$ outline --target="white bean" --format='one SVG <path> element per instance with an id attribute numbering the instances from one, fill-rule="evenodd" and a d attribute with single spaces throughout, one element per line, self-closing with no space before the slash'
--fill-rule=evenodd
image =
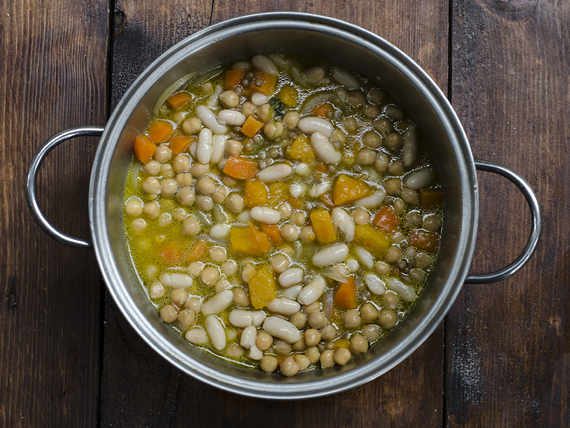
<path id="1" fill-rule="evenodd" d="M 273 62 L 276 66 L 277 66 L 282 70 L 288 70 L 291 66 L 291 61 L 278 54 L 273 53 L 269 55 L 269 57 Z"/>
<path id="2" fill-rule="evenodd" d="M 322 182 L 317 184 L 312 187 L 309 191 L 309 195 L 314 198 L 315 198 L 319 197 L 327 192 L 331 187 L 331 183 L 328 181 L 324 181 Z"/>
<path id="3" fill-rule="evenodd" d="M 323 80 L 325 73 L 324 69 L 322 67 L 316 66 L 308 69 L 304 71 L 305 77 L 307 82 L 315 85 L 319 83 Z"/>
<path id="4" fill-rule="evenodd" d="M 226 336 L 224 327 L 218 318 L 214 315 L 209 315 L 206 319 L 206 329 L 213 345 L 216 349 L 221 350 L 225 348 L 226 344 Z"/>
<path id="5" fill-rule="evenodd" d="M 405 181 L 405 186 L 413 190 L 419 190 L 428 185 L 431 181 L 433 176 L 431 170 L 426 168 L 415 171 L 409 174 Z"/>
<path id="6" fill-rule="evenodd" d="M 276 164 L 263 169 L 256 174 L 259 179 L 264 182 L 273 182 L 280 181 L 291 175 L 292 169 L 289 165 L 285 164 Z"/>
<path id="7" fill-rule="evenodd" d="M 250 211 L 249 210 L 245 210 L 238 215 L 238 220 L 242 223 L 246 224 L 247 222 L 252 220 L 252 219 L 250 215 Z"/>
<path id="8" fill-rule="evenodd" d="M 404 301 L 409 302 L 415 299 L 416 293 L 414 289 L 410 286 L 406 285 L 397 278 L 388 278 L 386 281 L 388 288 L 396 292 Z"/>
<path id="9" fill-rule="evenodd" d="M 302 289 L 297 299 L 301 304 L 305 305 L 309 305 L 315 302 L 320 298 L 324 291 L 326 287 L 326 282 L 322 276 L 317 276 L 311 280 L 311 282 Z"/>
<path id="10" fill-rule="evenodd" d="M 348 246 L 344 244 L 339 243 L 322 249 L 316 252 L 313 256 L 312 261 L 315 266 L 319 267 L 323 267 L 331 265 L 345 260 L 348 254 Z"/>
<path id="11" fill-rule="evenodd" d="M 197 115 L 204 125 L 208 127 L 213 132 L 219 134 L 225 134 L 227 131 L 227 127 L 219 123 L 218 122 L 214 113 L 207 106 L 203 105 L 198 105 L 195 110 Z"/>
<path id="12" fill-rule="evenodd" d="M 252 325 L 257 326 L 261 325 L 261 324 L 265 318 L 265 313 L 261 311 L 235 310 L 229 313 L 229 317 L 230 323 L 237 327 L 244 328 Z"/>
<path id="13" fill-rule="evenodd" d="M 297 299 L 303 287 L 304 286 L 298 285 L 294 286 L 292 286 L 286 289 L 283 293 L 283 297 L 285 297 L 289 299 Z"/>
<path id="14" fill-rule="evenodd" d="M 348 89 L 356 89 L 360 87 L 359 81 L 349 72 L 340 68 L 335 66 L 336 67 L 332 67 L 332 77 L 339 83 L 343 85 Z"/>
<path id="15" fill-rule="evenodd" d="M 227 135 L 223 135 L 215 134 L 213 137 L 213 147 L 212 154 L 210 159 L 212 163 L 218 163 L 221 161 L 225 151 L 226 144 L 228 137 Z"/>
<path id="16" fill-rule="evenodd" d="M 223 87 L 219 85 L 215 87 L 215 89 L 211 96 L 207 99 L 206 105 L 210 108 L 217 108 L 218 106 L 219 96 L 223 91 Z"/>
<path id="17" fill-rule="evenodd" d="M 300 268 L 289 268 L 280 274 L 279 278 L 279 282 L 282 287 L 289 287 L 301 283 L 303 279 L 303 270 Z"/>
<path id="18" fill-rule="evenodd" d="M 311 144 L 318 158 L 322 161 L 326 163 L 333 164 L 340 162 L 342 156 L 340 152 L 334 148 L 333 144 L 331 144 L 327 136 L 320 132 L 314 132 L 311 136 Z"/>
<path id="19" fill-rule="evenodd" d="M 271 75 L 278 76 L 279 72 L 276 66 L 271 59 L 263 55 L 254 55 L 252 58 L 252 62 L 255 68 L 262 70 Z"/>
<path id="20" fill-rule="evenodd" d="M 214 238 L 215 239 L 222 239 L 226 238 L 229 234 L 231 229 L 230 225 L 224 223 L 220 223 L 213 226 L 210 230 L 210 237 Z"/>
<path id="21" fill-rule="evenodd" d="M 361 207 L 372 208 L 376 207 L 380 205 L 384 199 L 386 195 L 385 188 L 381 187 L 372 194 L 372 195 L 361 198 L 355 201 L 355 206 Z"/>
<path id="22" fill-rule="evenodd" d="M 256 327 L 252 326 L 248 326 L 243 330 L 240 341 L 240 345 L 244 348 L 248 349 L 253 346 L 254 346 L 256 341 L 257 335 L 257 331 Z"/>
<path id="23" fill-rule="evenodd" d="M 305 192 L 306 188 L 307 187 L 303 184 L 298 183 L 294 183 L 290 185 L 290 192 L 291 196 L 295 197 L 299 197 L 300 196 Z"/>
<path id="24" fill-rule="evenodd" d="M 275 313 L 283 315 L 291 315 L 295 313 L 300 311 L 300 304 L 292 300 L 285 298 L 274 298 L 267 306 L 268 309 Z"/>
<path id="25" fill-rule="evenodd" d="M 175 288 L 187 288 L 192 286 L 193 280 L 191 276 L 185 274 L 175 273 L 165 273 L 161 276 L 160 280 L 162 284 L 168 287 Z"/>
<path id="26" fill-rule="evenodd" d="M 385 294 L 386 290 L 385 288 L 384 281 L 382 280 L 377 276 L 373 274 L 368 274 L 364 276 L 364 280 L 367 286 L 372 293 L 376 295 L 381 295 Z"/>
<path id="27" fill-rule="evenodd" d="M 246 118 L 241 112 L 234 110 L 226 109 L 228 110 L 223 110 L 218 113 L 217 117 L 218 123 L 223 125 L 240 126 L 245 122 Z"/>
<path id="28" fill-rule="evenodd" d="M 370 269 L 372 269 L 374 265 L 374 258 L 372 254 L 365 249 L 359 246 L 355 246 L 355 251 L 358 258 L 363 265 Z"/>
<path id="29" fill-rule="evenodd" d="M 267 96 L 262 94 L 258 92 L 254 92 L 251 97 L 251 102 L 256 106 L 261 106 L 265 104 L 270 100 L 271 96 Z"/>
<path id="30" fill-rule="evenodd" d="M 189 330 L 188 330 L 185 335 L 186 340 L 194 344 L 201 345 L 206 343 L 207 341 L 207 337 L 204 331 L 199 328 L 193 328 Z"/>
<path id="31" fill-rule="evenodd" d="M 196 151 L 196 155 L 199 162 L 203 164 L 208 164 L 211 159 L 213 151 L 213 147 L 212 132 L 207 128 L 203 128 L 200 132 Z"/>
<path id="32" fill-rule="evenodd" d="M 202 314 L 208 315 L 218 313 L 226 309 L 233 300 L 233 292 L 230 290 L 225 290 L 218 294 L 217 294 L 208 301 L 202 306 Z"/>
<path id="33" fill-rule="evenodd" d="M 196 142 L 195 142 L 191 144 L 190 149 L 190 153 L 193 158 L 196 158 L 196 155 L 198 143 Z"/>
<path id="34" fill-rule="evenodd" d="M 301 336 L 299 330 L 291 323 L 281 318 L 272 316 L 265 319 L 263 326 L 263 328 L 267 333 L 284 341 L 291 344 L 296 342 L 300 340 Z"/>
<path id="35" fill-rule="evenodd" d="M 402 137 L 404 141 L 402 151 L 402 157 L 403 163 L 406 167 L 410 167 L 415 161 L 417 152 L 417 135 L 416 128 L 412 127 L 404 132 L 403 137 Z"/>
<path id="36" fill-rule="evenodd" d="M 347 241 L 351 242 L 354 238 L 355 232 L 355 226 L 354 221 L 352 216 L 348 214 L 345 210 L 339 207 L 337 207 L 332 210 L 332 220 L 335 230 L 339 229 L 344 235 Z"/>
<path id="37" fill-rule="evenodd" d="M 320 132 L 328 138 L 331 137 L 334 129 L 333 125 L 327 120 L 322 118 L 316 117 L 306 117 L 299 120 L 297 127 L 304 133 L 308 134 L 312 134 L 316 132 Z"/>
<path id="38" fill-rule="evenodd" d="M 268 207 L 263 206 L 254 206 L 250 211 L 250 215 L 253 219 L 262 223 L 269 224 L 277 224 L 281 219 L 281 215 L 278 211 Z"/>
<path id="39" fill-rule="evenodd" d="M 250 351 L 248 355 L 249 358 L 255 360 L 261 360 L 263 357 L 263 352 L 255 345 L 257 344 L 253 344 L 250 348 Z"/>

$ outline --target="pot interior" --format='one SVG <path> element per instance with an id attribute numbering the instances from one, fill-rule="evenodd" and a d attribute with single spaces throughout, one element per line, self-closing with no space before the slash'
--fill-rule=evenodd
<path id="1" fill-rule="evenodd" d="M 131 87 L 113 114 L 102 141 L 92 182 L 93 194 L 92 226 L 96 249 L 107 284 L 123 313 L 139 333 L 155 350 L 184 371 L 211 384 L 247 395 L 278 398 L 297 398 L 328 394 L 355 386 L 384 373 L 412 352 L 437 327 L 459 291 L 471 260 L 477 217 L 477 184 L 471 154 L 461 126 L 443 95 L 425 73 L 408 58 L 393 46 L 368 32 L 338 21 L 308 15 L 286 14 L 268 14 L 253 18 L 247 17 L 216 25 L 181 42 L 152 64 Z M 201 73 L 223 64 L 255 54 L 274 52 L 291 53 L 323 57 L 347 68 L 357 70 L 386 89 L 399 104 L 405 108 L 420 128 L 433 156 L 444 189 L 444 218 L 441 248 L 437 263 L 420 297 L 405 319 L 386 337 L 364 354 L 351 360 L 346 366 L 325 370 L 318 369 L 289 378 L 276 374 L 270 375 L 228 363 L 192 346 L 160 320 L 132 266 L 125 242 L 122 220 L 122 198 L 124 182 L 132 156 L 133 141 L 149 124 L 158 101 L 164 99 L 163 94 L 183 83 L 190 73 Z"/>

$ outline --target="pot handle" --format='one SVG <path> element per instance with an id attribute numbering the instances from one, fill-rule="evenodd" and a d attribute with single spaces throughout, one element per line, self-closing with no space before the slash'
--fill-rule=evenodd
<path id="1" fill-rule="evenodd" d="M 475 165 L 478 170 L 491 172 L 499 174 L 506 178 L 516 185 L 525 197 L 531 211 L 532 219 L 532 231 L 525 247 L 520 255 L 510 264 L 506 267 L 492 273 L 468 275 L 465 280 L 466 283 L 479 283 L 479 284 L 496 282 L 508 278 L 522 268 L 528 261 L 534 252 L 541 234 L 542 224 L 540 209 L 537 198 L 533 190 L 526 180 L 512 170 L 502 165 L 486 161 L 476 160 Z"/>
<path id="2" fill-rule="evenodd" d="M 27 192 L 27 201 L 33 217 L 37 224 L 51 237 L 61 243 L 74 248 L 83 249 L 92 249 L 92 243 L 88 241 L 72 237 L 58 230 L 50 224 L 41 211 L 37 202 L 35 183 L 39 169 L 45 158 L 50 151 L 58 145 L 72 138 L 83 136 L 101 136 L 104 130 L 104 127 L 87 126 L 83 127 L 70 128 L 55 135 L 49 139 L 39 148 L 34 157 L 28 173 L 26 188 Z"/>

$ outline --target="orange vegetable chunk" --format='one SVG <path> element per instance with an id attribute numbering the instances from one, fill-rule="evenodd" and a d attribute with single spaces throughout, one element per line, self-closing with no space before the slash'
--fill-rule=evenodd
<path id="1" fill-rule="evenodd" d="M 356 296 L 356 288 L 355 283 L 353 277 L 348 277 L 347 282 L 341 283 L 334 298 L 334 304 L 337 308 L 342 309 L 354 309 L 357 307 Z"/>
<path id="2" fill-rule="evenodd" d="M 228 91 L 229 90 L 233 89 L 235 86 L 239 85 L 245 73 L 245 70 L 241 70 L 237 69 L 239 70 L 228 70 L 226 71 L 225 80 L 225 87 Z"/>
<path id="3" fill-rule="evenodd" d="M 430 252 L 434 252 L 438 249 L 439 245 L 439 238 L 436 234 L 426 231 L 418 229 L 414 229 L 409 233 L 408 238 L 408 243 L 413 246 Z"/>
<path id="4" fill-rule="evenodd" d="M 291 107 L 295 106 L 297 103 L 298 91 L 294 87 L 290 86 L 283 86 L 277 95 L 277 98 L 281 100 L 286 106 Z"/>
<path id="5" fill-rule="evenodd" d="M 254 161 L 242 158 L 234 157 L 233 156 L 228 159 L 224 168 L 223 172 L 233 178 L 243 180 L 249 180 L 254 179 L 256 175 L 258 170 L 258 164 Z"/>
<path id="6" fill-rule="evenodd" d="M 208 242 L 203 239 L 201 239 L 197 241 L 189 252 L 185 257 L 185 261 L 191 262 L 199 260 L 204 254 L 207 248 L 207 243 Z"/>
<path id="7" fill-rule="evenodd" d="M 392 206 L 383 206 L 377 213 L 374 218 L 372 222 L 376 227 L 380 227 L 390 233 L 394 233 L 398 229 L 399 221 L 398 217 L 394 210 Z"/>
<path id="8" fill-rule="evenodd" d="M 273 242 L 277 244 L 281 243 L 281 238 L 279 228 L 277 225 L 268 225 L 262 224 L 261 226 L 262 230 Z"/>
<path id="9" fill-rule="evenodd" d="M 170 143 L 170 147 L 172 151 L 176 155 L 181 153 L 187 149 L 196 139 L 195 137 L 191 137 L 179 135 L 179 136 L 174 137 Z"/>
<path id="10" fill-rule="evenodd" d="M 160 257 L 169 265 L 172 266 L 178 263 L 182 256 L 182 252 L 178 245 L 171 243 L 164 248 L 160 253 Z"/>
<path id="11" fill-rule="evenodd" d="M 377 256 L 384 253 L 389 247 L 391 240 L 389 235 L 382 229 L 377 229 L 369 224 L 355 226 L 355 237 L 354 242 L 359 245 L 370 251 L 373 255 Z"/>
<path id="12" fill-rule="evenodd" d="M 275 182 L 269 184 L 269 205 L 275 208 L 281 203 L 287 200 L 289 193 L 289 186 L 282 182 Z"/>
<path id="13" fill-rule="evenodd" d="M 336 235 L 330 214 L 328 210 L 324 208 L 320 208 L 311 212 L 310 217 L 314 233 L 318 241 L 322 243 L 328 243 L 336 241 Z"/>
<path id="14" fill-rule="evenodd" d="M 268 200 L 268 192 L 267 188 L 261 181 L 257 180 L 246 181 L 244 193 L 244 202 L 245 206 L 250 207 L 267 204 Z"/>
<path id="15" fill-rule="evenodd" d="M 294 141 L 287 151 L 289 157 L 294 160 L 299 160 L 305 162 L 312 162 L 315 158 L 315 154 L 313 149 L 307 137 L 303 135 L 299 135 Z"/>
<path id="16" fill-rule="evenodd" d="M 240 131 L 249 137 L 253 137 L 259 131 L 263 125 L 263 123 L 257 119 L 252 115 L 249 115 L 242 127 Z"/>
<path id="17" fill-rule="evenodd" d="M 329 111 L 331 113 L 333 112 L 333 108 L 330 103 L 325 103 L 317 106 L 313 109 L 313 113 L 322 118 L 323 118 L 327 119 Z"/>
<path id="18" fill-rule="evenodd" d="M 134 147 L 135 156 L 145 165 L 151 160 L 153 155 L 157 148 L 157 146 L 153 143 L 150 140 L 147 136 L 143 135 L 139 135 L 135 140 Z"/>
<path id="19" fill-rule="evenodd" d="M 261 309 L 267 306 L 271 301 L 277 297 L 277 286 L 272 268 L 266 264 L 261 267 L 253 279 L 248 283 L 251 303 L 255 309 Z"/>
<path id="20" fill-rule="evenodd" d="M 268 236 L 261 232 L 254 232 L 252 228 L 248 227 L 232 227 L 230 231 L 230 249 L 237 254 L 241 255 L 256 256 L 262 256 L 270 249 L 271 245 Z M 260 249 L 258 241 L 262 244 L 263 248 Z"/>
<path id="21" fill-rule="evenodd" d="M 170 106 L 176 110 L 180 109 L 183 106 L 188 103 L 192 100 L 192 96 L 190 93 L 182 91 L 174 94 L 170 96 L 167 100 L 167 103 L 171 105 Z"/>
<path id="22" fill-rule="evenodd" d="M 275 89 L 277 81 L 277 77 L 260 70 L 256 70 L 254 74 L 254 82 L 260 78 L 264 83 L 260 86 L 256 86 L 258 85 L 253 86 L 253 90 L 261 93 L 265 95 L 272 95 Z"/>
<path id="23" fill-rule="evenodd" d="M 259 251 L 263 253 L 267 253 L 270 249 L 271 247 L 271 243 L 267 235 L 266 236 L 263 232 L 259 232 L 255 227 L 252 222 L 248 222 L 248 224 L 253 232 Z"/>
<path id="24" fill-rule="evenodd" d="M 338 179 L 333 189 L 333 200 L 335 205 L 341 205 L 347 203 L 352 202 L 365 196 L 370 192 L 369 186 L 362 182 L 354 179 L 343 174 L 341 174 Z"/>
<path id="25" fill-rule="evenodd" d="M 172 133 L 174 129 L 173 125 L 169 121 L 163 120 L 154 120 L 151 124 L 148 131 L 148 136 L 153 142 L 157 144 L 163 142 L 169 138 Z"/>

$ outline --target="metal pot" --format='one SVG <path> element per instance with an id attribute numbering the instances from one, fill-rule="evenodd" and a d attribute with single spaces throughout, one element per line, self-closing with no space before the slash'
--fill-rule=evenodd
<path id="1" fill-rule="evenodd" d="M 292 399 L 315 397 L 334 393 L 360 385 L 385 373 L 413 352 L 439 324 L 453 303 L 464 281 L 483 283 L 501 280 L 513 274 L 526 263 L 535 249 L 541 230 L 540 210 L 534 193 L 524 179 L 509 169 L 487 162 L 474 162 L 463 128 L 447 99 L 425 72 L 400 50 L 376 35 L 355 26 L 326 17 L 296 13 L 269 13 L 238 18 L 209 27 L 178 43 L 149 66 L 134 83 L 118 105 L 105 128 L 89 127 L 71 129 L 54 136 L 40 148 L 30 168 L 27 185 L 29 205 L 36 220 L 47 233 L 62 243 L 77 248 L 94 249 L 109 291 L 125 317 L 145 341 L 168 361 L 186 373 L 211 385 L 241 394 L 263 398 Z M 346 366 L 325 370 L 318 369 L 289 378 L 267 374 L 227 363 L 190 345 L 161 321 L 143 289 L 130 261 L 124 238 L 122 212 L 123 189 L 135 137 L 145 129 L 167 96 L 192 75 L 253 54 L 261 53 L 286 52 L 319 56 L 355 69 L 385 87 L 417 122 L 430 145 L 443 185 L 445 219 L 439 258 L 422 294 L 406 318 L 385 338 L 364 354 L 351 360 Z M 89 211 L 92 243 L 73 238 L 58 231 L 49 224 L 38 208 L 35 192 L 35 178 L 45 156 L 55 146 L 76 135 L 102 135 L 92 170 L 89 197 Z M 479 207 L 476 168 L 501 174 L 516 184 L 526 197 L 532 212 L 532 233 L 522 254 L 508 267 L 491 274 L 467 276 L 475 244 Z"/>

